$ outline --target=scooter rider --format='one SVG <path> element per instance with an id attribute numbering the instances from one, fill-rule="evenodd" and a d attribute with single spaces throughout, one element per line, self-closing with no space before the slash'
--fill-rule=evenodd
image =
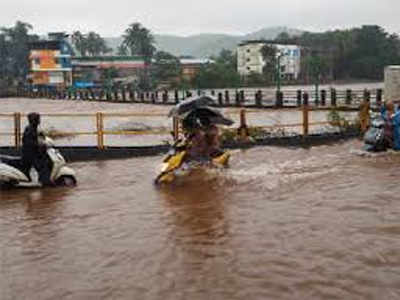
<path id="1" fill-rule="evenodd" d="M 46 157 L 46 149 L 40 145 L 39 141 L 39 137 L 44 137 L 42 133 L 39 133 L 38 128 L 40 124 L 40 114 L 33 112 L 34 113 L 29 113 L 27 117 L 30 124 L 25 128 L 22 141 L 23 142 L 22 149 L 22 160 L 23 170 L 26 175 L 30 178 L 29 172 L 32 166 L 35 168 L 39 175 L 39 180 L 42 184 L 47 185 L 51 185 L 50 176 L 50 169 Z"/>
<path id="2" fill-rule="evenodd" d="M 191 160 L 205 160 L 207 153 L 207 143 L 204 130 L 199 120 L 195 117 L 191 118 L 185 118 L 182 123 L 185 134 L 187 146 L 188 155 Z"/>

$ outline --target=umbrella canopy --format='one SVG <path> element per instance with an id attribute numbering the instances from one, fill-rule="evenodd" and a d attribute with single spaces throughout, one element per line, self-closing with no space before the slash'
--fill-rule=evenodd
<path id="1" fill-rule="evenodd" d="M 180 116 L 187 120 L 191 120 L 195 121 L 196 119 L 200 121 L 201 125 L 205 126 L 213 124 L 217 124 L 231 126 L 234 122 L 230 119 L 224 117 L 220 111 L 209 107 L 203 106 L 205 107 L 202 107 L 196 108 Z"/>
<path id="2" fill-rule="evenodd" d="M 209 96 L 202 96 L 198 97 L 193 97 L 181 102 L 181 103 L 177 104 L 173 109 L 171 109 L 168 115 L 170 117 L 176 117 L 181 116 L 190 112 L 197 108 L 204 107 L 206 106 L 215 104 L 215 99 Z"/>

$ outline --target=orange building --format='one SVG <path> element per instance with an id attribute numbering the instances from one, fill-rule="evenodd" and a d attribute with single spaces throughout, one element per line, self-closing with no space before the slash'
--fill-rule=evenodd
<path id="1" fill-rule="evenodd" d="M 70 86 L 72 83 L 72 70 L 71 59 L 73 51 L 69 44 L 57 35 L 58 40 L 46 40 L 29 43 L 30 53 L 29 59 L 30 61 L 30 72 L 29 79 L 34 86 L 41 86 L 64 87 Z M 52 35 L 48 36 L 52 38 Z"/>

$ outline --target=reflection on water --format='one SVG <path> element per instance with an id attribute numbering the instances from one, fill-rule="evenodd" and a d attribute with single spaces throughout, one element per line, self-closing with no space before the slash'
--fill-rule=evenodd
<path id="1" fill-rule="evenodd" d="M 400 295 L 400 209 L 399 202 L 400 154 L 361 157 L 353 153 L 362 146 L 358 140 L 344 143 L 305 149 L 296 148 L 259 147 L 243 151 L 233 151 L 230 169 L 221 171 L 210 171 L 168 187 L 155 187 L 152 183 L 162 157 L 71 164 L 78 174 L 79 185 L 73 189 L 0 191 L 0 299 L 259 299 L 398 299 Z"/>
<path id="2" fill-rule="evenodd" d="M 175 238 L 177 242 L 190 243 L 196 245 L 206 245 L 210 243 L 220 243 L 226 237 L 228 228 L 224 215 L 225 213 L 225 202 L 229 202 L 229 197 L 224 188 L 215 182 L 203 180 L 199 182 L 185 182 L 188 184 L 177 186 L 160 188 L 160 195 L 167 211 L 169 211 L 169 216 L 173 225 L 174 231 L 171 235 Z"/>

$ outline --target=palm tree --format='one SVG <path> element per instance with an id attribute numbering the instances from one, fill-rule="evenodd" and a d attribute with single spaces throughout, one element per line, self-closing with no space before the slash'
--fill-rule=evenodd
<path id="1" fill-rule="evenodd" d="M 29 54 L 29 48 L 28 43 L 39 40 L 37 35 L 30 35 L 29 32 L 33 27 L 28 23 L 17 21 L 14 26 L 9 28 L 1 27 L 0 30 L 2 51 L 0 53 L 2 64 L 1 68 L 3 73 L 6 73 L 6 76 L 15 79 L 23 81 L 29 70 L 29 64 L 28 60 Z"/>
<path id="2" fill-rule="evenodd" d="M 79 52 L 81 56 L 86 56 L 87 48 L 85 37 L 80 31 L 74 31 L 71 37 L 72 41 L 72 42 L 76 48 Z"/>
<path id="3" fill-rule="evenodd" d="M 117 55 L 122 56 L 127 56 L 128 54 L 128 49 L 124 43 L 122 43 L 122 44 L 118 46 L 117 51 Z"/>
<path id="4" fill-rule="evenodd" d="M 130 55 L 138 55 L 143 56 L 146 64 L 149 64 L 156 50 L 154 46 L 154 37 L 150 31 L 139 23 L 136 22 L 131 24 L 125 31 L 125 33 L 123 36 L 123 43 L 130 51 Z"/>
<path id="5" fill-rule="evenodd" d="M 137 22 L 129 25 L 129 27 L 125 30 L 125 34 L 123 36 L 123 43 L 130 51 L 130 55 L 139 55 L 143 57 L 145 63 L 145 67 L 143 75 L 144 76 L 140 76 L 142 84 L 140 84 L 143 89 L 149 89 L 151 84 L 150 81 L 150 77 L 148 67 L 151 64 L 152 58 L 156 50 L 154 46 L 154 38 L 150 31 L 146 28 L 141 26 L 141 24 Z"/>

